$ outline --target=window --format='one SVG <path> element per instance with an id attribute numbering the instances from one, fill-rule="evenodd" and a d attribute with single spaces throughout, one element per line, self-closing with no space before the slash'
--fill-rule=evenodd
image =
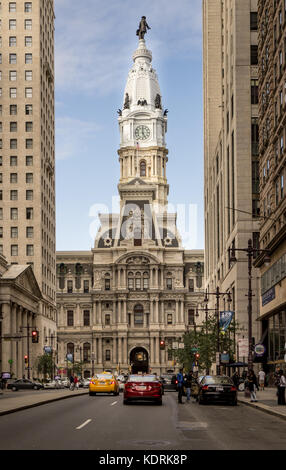
<path id="1" fill-rule="evenodd" d="M 195 321 L 195 316 L 194 311 L 193 309 L 189 309 L 188 312 L 188 324 L 190 325 L 194 325 Z"/>
<path id="2" fill-rule="evenodd" d="M 168 277 L 166 280 L 166 285 L 168 290 L 172 290 L 172 278 Z"/>
<path id="3" fill-rule="evenodd" d="M 17 105 L 10 105 L 10 115 L 17 115 Z"/>
<path id="4" fill-rule="evenodd" d="M 141 277 L 140 273 L 138 274 L 137 272 L 136 276 L 138 276 L 135 279 L 135 289 L 137 290 L 141 290 Z"/>
<path id="5" fill-rule="evenodd" d="M 26 139 L 26 149 L 32 149 L 33 147 L 33 139 Z"/>
<path id="6" fill-rule="evenodd" d="M 168 325 L 172 324 L 172 314 L 168 313 L 170 314 L 167 314 L 167 323 Z"/>
<path id="7" fill-rule="evenodd" d="M 105 279 L 105 290 L 110 290 L 110 279 Z"/>
<path id="8" fill-rule="evenodd" d="M 143 306 L 141 305 L 136 305 L 134 308 L 134 325 L 136 326 L 143 325 L 144 317 Z"/>
<path id="9" fill-rule="evenodd" d="M 25 30 L 32 30 L 32 19 L 26 19 L 24 25 L 25 23 Z"/>
<path id="10" fill-rule="evenodd" d="M 84 343 L 83 348 L 83 361 L 85 362 L 89 362 L 90 360 L 90 355 L 91 347 L 89 343 Z"/>
<path id="11" fill-rule="evenodd" d="M 33 106 L 31 104 L 27 104 L 26 106 L 25 104 L 25 114 L 28 115 L 32 115 L 33 113 Z"/>
<path id="12" fill-rule="evenodd" d="M 25 2 L 24 7 L 24 11 L 25 13 L 32 12 L 32 2 Z"/>
<path id="13" fill-rule="evenodd" d="M 16 36 L 10 36 L 9 39 L 9 47 L 15 47 L 17 45 Z"/>
<path id="14" fill-rule="evenodd" d="M 33 200 L 33 190 L 26 190 L 26 200 Z"/>
<path id="15" fill-rule="evenodd" d="M 67 313 L 67 326 L 73 326 L 74 324 L 74 314 L 73 310 L 68 310 Z"/>
<path id="16" fill-rule="evenodd" d="M 17 72 L 15 71 L 9 71 L 9 80 L 12 81 L 16 81 L 17 79 Z"/>
<path id="17" fill-rule="evenodd" d="M 34 234 L 34 228 L 30 226 L 28 227 L 26 227 L 26 238 L 33 238 Z"/>
<path id="18" fill-rule="evenodd" d="M 29 220 L 33 219 L 33 208 L 26 208 L 26 219 Z"/>
<path id="19" fill-rule="evenodd" d="M 17 200 L 18 200 L 18 191 L 16 190 L 11 190 L 10 193 L 10 200 L 14 201 Z"/>
<path id="20" fill-rule="evenodd" d="M 25 56 L 25 64 L 32 64 L 32 53 L 26 53 Z"/>
<path id="21" fill-rule="evenodd" d="M 28 98 L 32 98 L 33 94 L 32 91 L 33 91 L 31 87 L 27 88 L 25 88 L 25 97 Z"/>
<path id="22" fill-rule="evenodd" d="M 3 208 L 0 208 L 0 220 L 3 220 Z"/>
<path id="23" fill-rule="evenodd" d="M 16 2 L 10 2 L 9 5 L 9 12 L 16 12 Z"/>
<path id="24" fill-rule="evenodd" d="M 145 290 L 149 289 L 149 278 L 146 276 L 144 276 L 143 279 L 143 289 Z"/>
<path id="25" fill-rule="evenodd" d="M 11 256 L 18 256 L 18 245 L 11 245 Z"/>
<path id="26" fill-rule="evenodd" d="M 10 231 L 11 238 L 18 238 L 18 227 L 11 227 L 11 233 Z"/>
<path id="27" fill-rule="evenodd" d="M 26 183 L 33 183 L 33 173 L 26 173 Z"/>
<path id="28" fill-rule="evenodd" d="M 26 122 L 25 125 L 26 132 L 32 132 L 33 130 L 33 122 Z"/>
<path id="29" fill-rule="evenodd" d="M 111 352 L 108 348 L 105 352 L 105 359 L 106 361 L 110 361 L 111 359 Z"/>
<path id="30" fill-rule="evenodd" d="M 189 279 L 189 292 L 194 292 L 194 279 Z"/>
<path id="31" fill-rule="evenodd" d="M 10 211 L 10 219 L 13 220 L 18 220 L 18 209 L 16 208 L 11 208 Z"/>
<path id="32" fill-rule="evenodd" d="M 17 96 L 17 88 L 10 88 L 10 98 L 16 98 Z"/>
<path id="33" fill-rule="evenodd" d="M 30 70 L 26 70 L 25 73 L 25 80 L 28 81 L 32 81 L 32 71 Z"/>
<path id="34" fill-rule="evenodd" d="M 258 65 L 258 46 L 256 45 L 251 45 L 250 57 L 250 61 L 251 65 Z"/>
<path id="35" fill-rule="evenodd" d="M 33 166 L 33 156 L 26 156 L 26 166 Z"/>
<path id="36" fill-rule="evenodd" d="M 140 176 L 141 176 L 145 177 L 146 175 L 146 163 L 144 160 L 140 162 Z"/>
<path id="37" fill-rule="evenodd" d="M 11 54 L 9 54 L 9 64 L 15 65 L 16 63 L 17 65 L 17 54 L 13 53 Z"/>
<path id="38" fill-rule="evenodd" d="M 132 290 L 134 289 L 134 279 L 131 277 L 129 277 L 128 280 L 128 288 Z"/>
<path id="39" fill-rule="evenodd" d="M 257 12 L 250 12 L 250 30 L 252 31 L 256 31 L 258 28 L 257 16 Z"/>
<path id="40" fill-rule="evenodd" d="M 72 293 L 73 291 L 73 282 L 72 280 L 68 280 L 67 283 L 67 291 L 68 293 Z"/>
<path id="41" fill-rule="evenodd" d="M 3 228 L 1 225 L 0 230 L 0 238 L 3 238 Z"/>
<path id="42" fill-rule="evenodd" d="M 84 286 L 84 293 L 88 293 L 89 291 L 89 280 L 84 280 L 84 284 L 83 282 Z"/>
<path id="43" fill-rule="evenodd" d="M 258 79 L 252 79 L 251 82 L 251 104 L 258 104 Z"/>
<path id="44" fill-rule="evenodd" d="M 10 132 L 17 132 L 17 122 L 10 122 Z"/>
<path id="45" fill-rule="evenodd" d="M 14 184 L 17 183 L 17 178 L 18 180 L 17 175 L 17 173 L 11 173 L 10 176 L 10 183 Z"/>
<path id="46" fill-rule="evenodd" d="M 34 254 L 34 245 L 26 245 L 26 255 L 29 256 L 33 256 Z"/>
<path id="47" fill-rule="evenodd" d="M 32 36 L 25 36 L 25 47 L 32 47 Z"/>
<path id="48" fill-rule="evenodd" d="M 111 323 L 111 321 L 110 314 L 106 314 L 105 317 L 105 325 L 109 326 Z"/>
<path id="49" fill-rule="evenodd" d="M 83 322 L 84 326 L 90 326 L 90 311 L 88 310 L 84 310 L 83 315 Z"/>
<path id="50" fill-rule="evenodd" d="M 16 19 L 10 19 L 9 22 L 9 30 L 16 30 Z"/>

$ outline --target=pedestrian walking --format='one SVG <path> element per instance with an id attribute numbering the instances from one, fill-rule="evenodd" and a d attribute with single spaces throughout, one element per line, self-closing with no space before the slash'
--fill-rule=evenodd
<path id="1" fill-rule="evenodd" d="M 264 390 L 265 382 L 265 377 L 266 375 L 263 369 L 261 369 L 258 374 L 259 385 L 259 389 Z"/>
<path id="2" fill-rule="evenodd" d="M 74 390 L 74 378 L 71 374 L 70 379 L 70 390 Z"/>
<path id="3" fill-rule="evenodd" d="M 187 393 L 187 402 L 190 402 L 191 395 L 191 391 L 192 385 L 194 379 L 193 374 L 194 373 L 190 370 L 188 374 L 185 375 L 186 395 Z"/>
<path id="4" fill-rule="evenodd" d="M 183 369 L 180 369 L 179 373 L 177 375 L 177 380 L 178 398 L 178 403 L 183 404 L 182 397 L 183 393 L 184 379 L 183 373 Z"/>
<path id="5" fill-rule="evenodd" d="M 250 370 L 247 380 L 248 384 L 248 388 L 250 392 L 251 398 L 251 402 L 257 402 L 256 393 L 257 388 L 258 386 L 257 382 L 257 378 L 253 370 Z"/>
<path id="6" fill-rule="evenodd" d="M 238 389 L 238 388 L 240 381 L 240 377 L 238 371 L 237 371 L 233 374 L 232 379 L 236 388 Z"/>
<path id="7" fill-rule="evenodd" d="M 76 390 L 79 390 L 79 381 L 76 375 L 74 378 L 74 388 L 76 388 Z"/>
<path id="8" fill-rule="evenodd" d="M 279 370 L 278 374 L 278 378 L 279 380 L 277 383 L 277 389 L 278 405 L 285 405 L 285 396 L 286 380 L 283 370 Z"/>

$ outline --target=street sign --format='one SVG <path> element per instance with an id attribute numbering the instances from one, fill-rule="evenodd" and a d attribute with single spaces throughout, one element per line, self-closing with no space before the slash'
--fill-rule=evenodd
<path id="1" fill-rule="evenodd" d="M 198 350 L 198 348 L 191 348 L 191 352 L 197 352 Z"/>
<path id="2" fill-rule="evenodd" d="M 264 355 L 265 351 L 266 350 L 264 345 L 260 343 L 259 343 L 255 345 L 254 350 L 255 354 L 260 357 Z"/>
<path id="3" fill-rule="evenodd" d="M 238 348 L 238 352 L 239 358 L 248 357 L 249 351 L 249 344 L 248 339 L 242 338 L 237 340 Z"/>
<path id="4" fill-rule="evenodd" d="M 184 349 L 184 343 L 179 343 L 179 349 Z"/>
<path id="5" fill-rule="evenodd" d="M 173 342 L 172 345 L 173 350 L 174 349 L 178 349 L 178 342 Z"/>

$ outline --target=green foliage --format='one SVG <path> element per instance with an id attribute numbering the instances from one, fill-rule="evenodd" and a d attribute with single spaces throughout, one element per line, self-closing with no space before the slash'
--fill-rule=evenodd
<path id="1" fill-rule="evenodd" d="M 209 313 L 208 321 L 205 320 L 203 323 L 185 334 L 183 338 L 184 344 L 184 349 L 172 350 L 172 355 L 184 368 L 186 371 L 192 369 L 195 358 L 196 351 L 192 349 L 197 349 L 200 356 L 197 362 L 199 370 L 209 370 L 216 359 L 218 332 L 217 323 L 217 317 L 215 314 L 211 315 Z M 225 333 L 220 330 L 219 336 L 220 348 L 220 352 L 227 351 L 230 356 L 230 361 L 232 361 L 235 353 L 234 334 L 242 330 L 237 322 L 232 321 L 229 327 Z"/>
<path id="2" fill-rule="evenodd" d="M 51 355 L 49 354 L 45 354 L 38 357 L 36 361 L 36 366 L 38 373 L 43 374 L 46 379 L 46 375 L 52 376 L 55 367 L 55 363 Z"/>

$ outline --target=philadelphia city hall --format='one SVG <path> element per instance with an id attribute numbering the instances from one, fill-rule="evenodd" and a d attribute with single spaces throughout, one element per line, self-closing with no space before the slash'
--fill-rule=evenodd
<path id="1" fill-rule="evenodd" d="M 118 188 L 120 199 L 120 214 L 100 214 L 100 227 L 95 238 L 94 248 L 90 251 L 57 252 L 57 332 L 58 340 L 57 363 L 63 376 L 71 366 L 66 357 L 83 364 L 83 376 L 88 377 L 105 369 L 121 372 L 151 372 L 161 373 L 178 370 L 170 350 L 175 343 L 180 344 L 186 331 L 191 330 L 200 321 L 197 311 L 203 296 L 204 250 L 184 250 L 176 225 L 176 214 L 167 212 L 169 187 L 166 174 L 168 158 L 165 137 L 167 129 L 167 110 L 164 110 L 157 75 L 152 65 L 152 52 L 147 49 L 144 37 L 146 31 L 137 30 L 139 38 L 138 46 L 133 55 L 133 66 L 129 72 L 124 93 L 122 109 L 117 110 L 120 136 L 119 158 L 120 174 Z"/>

